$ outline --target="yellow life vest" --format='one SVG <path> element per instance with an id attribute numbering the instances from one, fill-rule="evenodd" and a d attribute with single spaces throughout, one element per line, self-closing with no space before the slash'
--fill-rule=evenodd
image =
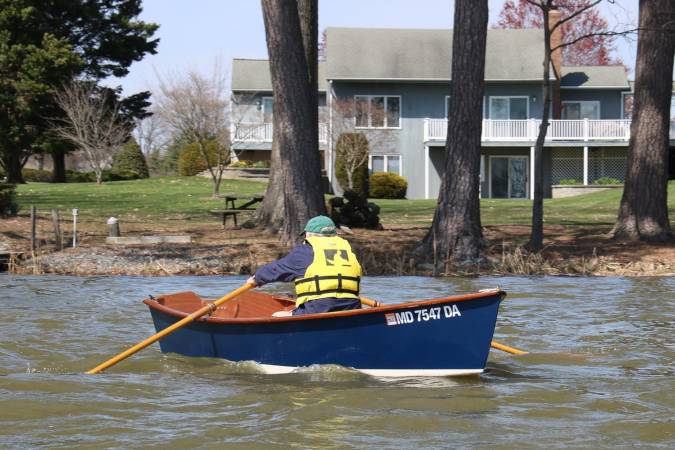
<path id="1" fill-rule="evenodd" d="M 326 236 L 324 237 L 307 237 L 306 241 L 312 247 L 314 256 L 313 261 L 306 270 L 304 277 L 295 280 L 296 298 L 296 307 L 308 301 L 324 298 L 359 298 L 359 288 L 361 272 L 361 267 L 346 240 L 336 236 Z"/>

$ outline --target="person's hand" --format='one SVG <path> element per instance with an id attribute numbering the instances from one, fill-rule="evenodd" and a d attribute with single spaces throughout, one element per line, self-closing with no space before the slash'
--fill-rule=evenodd
<path id="1" fill-rule="evenodd" d="M 257 285 L 255 278 L 255 276 L 252 276 L 247 279 L 246 284 L 251 285 L 254 287 L 258 286 Z"/>

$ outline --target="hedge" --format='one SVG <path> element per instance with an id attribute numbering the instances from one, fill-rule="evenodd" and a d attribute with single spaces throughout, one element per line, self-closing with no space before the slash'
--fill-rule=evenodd
<path id="1" fill-rule="evenodd" d="M 401 199 L 405 198 L 407 190 L 407 182 L 405 178 L 393 173 L 385 172 L 379 172 L 371 175 L 369 180 L 370 188 L 370 198 L 395 199 Z"/>

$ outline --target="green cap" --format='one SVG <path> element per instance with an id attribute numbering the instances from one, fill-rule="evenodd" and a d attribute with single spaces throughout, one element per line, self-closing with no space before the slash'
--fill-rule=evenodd
<path id="1" fill-rule="evenodd" d="M 325 235 L 336 235 L 336 227 L 334 222 L 329 217 L 320 215 L 312 218 L 307 223 L 304 229 L 305 232 L 308 232 Z"/>

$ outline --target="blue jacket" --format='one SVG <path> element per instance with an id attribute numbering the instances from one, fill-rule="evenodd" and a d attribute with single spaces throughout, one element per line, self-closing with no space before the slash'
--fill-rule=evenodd
<path id="1" fill-rule="evenodd" d="M 308 267 L 312 264 L 314 256 L 312 247 L 307 244 L 302 244 L 293 248 L 289 254 L 279 259 L 257 269 L 255 276 L 256 285 L 261 286 L 273 282 L 290 282 L 297 278 L 303 277 Z"/>

